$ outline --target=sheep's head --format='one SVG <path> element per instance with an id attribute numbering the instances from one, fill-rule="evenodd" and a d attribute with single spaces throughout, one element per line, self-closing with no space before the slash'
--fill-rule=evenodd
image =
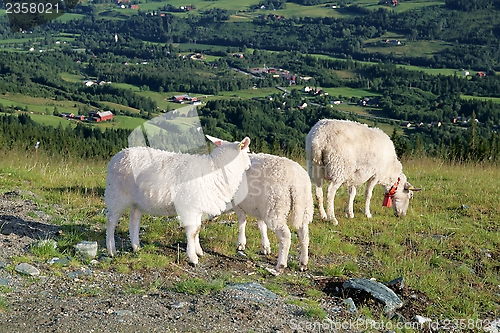
<path id="1" fill-rule="evenodd" d="M 401 216 L 405 216 L 408 210 L 410 200 L 413 196 L 413 191 L 420 191 L 421 189 L 415 187 L 408 182 L 407 183 L 406 177 L 403 173 L 399 179 L 399 183 L 395 192 L 392 197 L 392 205 L 394 210 L 394 214 L 399 217 Z"/>
<path id="2" fill-rule="evenodd" d="M 208 135 L 205 136 L 213 143 L 217 146 L 220 147 L 228 145 L 232 145 L 235 150 L 235 153 L 234 158 L 241 154 L 240 153 L 244 155 L 245 170 L 249 169 L 251 165 L 250 158 L 248 157 L 250 141 L 250 138 L 246 137 L 240 142 L 234 142 L 234 143 L 217 138 Z"/>

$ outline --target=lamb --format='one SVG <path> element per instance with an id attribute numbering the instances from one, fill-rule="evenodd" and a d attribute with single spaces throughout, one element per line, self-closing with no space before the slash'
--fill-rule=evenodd
<path id="1" fill-rule="evenodd" d="M 402 171 L 402 165 L 398 159 L 392 141 L 382 130 L 375 128 L 370 128 L 366 125 L 350 121 L 324 119 L 317 122 L 311 129 L 306 138 L 306 157 L 308 173 L 315 188 L 321 218 L 331 220 L 336 226 L 338 222 L 334 213 L 334 199 L 336 192 L 340 186 L 347 185 L 349 190 L 349 199 L 346 217 L 354 218 L 353 203 L 356 192 L 356 186 L 367 182 L 365 194 L 366 198 L 364 213 L 368 218 L 372 216 L 370 212 L 370 203 L 372 191 L 376 184 L 382 185 L 385 191 L 384 205 L 390 207 L 394 201 L 393 209 L 396 216 L 406 216 L 410 199 L 413 195 L 413 191 L 421 190 L 411 185 Z M 330 181 L 327 192 L 327 212 L 323 206 L 323 180 Z"/>
<path id="2" fill-rule="evenodd" d="M 237 246 L 238 250 L 244 250 L 246 245 L 245 229 L 246 225 L 246 214 L 257 218 L 262 238 L 262 254 L 271 254 L 270 244 L 267 234 L 267 227 L 275 232 L 279 241 L 277 271 L 281 272 L 287 265 L 289 249 L 291 244 L 291 234 L 287 222 L 289 218 L 290 225 L 297 230 L 300 244 L 300 270 L 307 270 L 309 238 L 308 226 L 313 218 L 314 203 L 313 203 L 311 183 L 308 175 L 304 168 L 297 163 L 286 158 L 262 153 L 260 154 L 249 154 L 252 166 L 246 172 L 247 187 L 243 183 L 235 194 L 236 204 L 233 208 L 238 217 L 239 230 Z M 219 139 L 207 136 L 215 145 L 220 145 L 223 141 Z"/>
<path id="3" fill-rule="evenodd" d="M 193 265 L 198 264 L 198 257 L 203 255 L 199 240 L 202 214 L 217 215 L 224 211 L 228 202 L 230 202 L 243 179 L 245 171 L 250 167 L 250 160 L 248 156 L 250 140 L 247 136 L 241 143 L 228 143 L 216 148 L 209 155 L 194 155 L 168 152 L 147 147 L 135 147 L 125 149 L 115 155 L 109 163 L 105 194 L 105 201 L 108 211 L 106 229 L 106 243 L 108 252 L 112 255 L 116 254 L 114 235 L 115 228 L 120 217 L 130 208 L 130 238 L 134 252 L 139 249 L 139 224 L 143 213 L 162 216 L 171 216 L 178 215 L 187 237 L 187 251 L 188 262 Z"/>

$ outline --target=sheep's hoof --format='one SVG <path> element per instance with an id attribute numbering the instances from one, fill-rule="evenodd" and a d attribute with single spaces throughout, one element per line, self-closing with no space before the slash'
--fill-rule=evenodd
<path id="1" fill-rule="evenodd" d="M 365 214 L 367 218 L 372 218 L 372 214 L 370 213 L 366 214 Z"/>
<path id="2" fill-rule="evenodd" d="M 326 214 L 327 213 L 320 213 L 320 216 L 322 220 L 329 220 L 329 219 Z"/>
<path id="3" fill-rule="evenodd" d="M 270 247 L 264 247 L 261 249 L 261 253 L 264 255 L 269 255 L 271 254 L 271 250 Z"/>
<path id="4" fill-rule="evenodd" d="M 278 274 L 282 274 L 284 271 L 286 267 L 286 265 L 280 264 L 279 263 L 276 267 L 276 271 Z"/>
<path id="5" fill-rule="evenodd" d="M 245 244 L 239 243 L 237 245 L 237 251 L 244 251 L 245 249 Z"/>
<path id="6" fill-rule="evenodd" d="M 140 246 L 136 244 L 133 244 L 132 247 L 133 252 L 138 252 L 140 250 Z"/>
<path id="7" fill-rule="evenodd" d="M 198 263 L 188 262 L 189 266 L 193 267 L 194 268 L 198 265 L 196 264 Z"/>
<path id="8" fill-rule="evenodd" d="M 308 269 L 307 265 L 301 264 L 299 268 L 300 271 L 303 272 L 307 271 Z"/>

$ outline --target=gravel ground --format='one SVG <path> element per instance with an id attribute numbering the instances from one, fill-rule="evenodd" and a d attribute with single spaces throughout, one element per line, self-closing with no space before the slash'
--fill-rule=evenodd
<path id="1" fill-rule="evenodd" d="M 312 320 L 300 306 L 290 304 L 290 300 L 271 293 L 258 284 L 252 285 L 263 290 L 243 291 L 235 288 L 248 285 L 228 286 L 222 290 L 202 295 L 194 295 L 176 292 L 160 286 L 136 293 L 127 292 L 131 285 L 154 285 L 155 281 L 175 280 L 180 278 L 165 271 L 141 271 L 128 274 L 123 274 L 100 268 L 102 265 L 90 265 L 81 271 L 73 269 L 74 277 L 69 277 L 66 270 L 53 270 L 47 263 L 29 262 L 40 270 L 41 275 L 33 277 L 20 274 L 13 270 L 12 258 L 26 255 L 32 243 L 48 237 L 55 238 L 60 228 L 49 223 L 51 217 L 43 213 L 33 201 L 22 199 L 27 193 L 9 192 L 0 196 L 0 301 L 5 305 L 0 312 L 0 332 L 285 332 L 304 331 L 299 324 Z M 185 275 L 205 279 L 211 278 L 215 271 L 225 270 L 242 276 L 255 273 L 256 266 L 247 262 L 206 253 L 200 265 L 194 268 L 184 263 L 179 264 L 175 271 L 183 271 Z"/>
<path id="2" fill-rule="evenodd" d="M 136 271 L 122 275 L 98 261 L 111 260 L 104 255 L 84 267 L 55 269 L 45 262 L 28 262 L 40 270 L 41 274 L 34 277 L 23 275 L 12 269 L 19 260 L 12 262 L 14 257 L 25 256 L 34 242 L 48 237 L 55 238 L 60 231 L 58 227 L 50 224 L 51 217 L 41 211 L 34 201 L 22 199 L 36 194 L 30 193 L 10 192 L 0 195 L 0 332 L 337 332 L 391 332 L 391 330 L 369 328 L 360 313 L 349 313 L 349 307 L 343 302 L 346 297 L 352 297 L 356 303 L 362 302 L 369 305 L 375 314 L 383 310 L 383 305 L 358 292 L 347 295 L 338 293 L 343 281 L 317 276 L 312 272 L 300 272 L 288 271 L 284 273 L 308 278 L 317 289 L 327 293 L 318 303 L 329 319 L 319 319 L 307 313 L 306 307 L 296 305 L 304 295 L 304 290 L 299 286 L 291 286 L 287 297 L 278 296 L 256 283 L 227 285 L 224 289 L 210 293 L 194 295 L 177 292 L 168 287 L 183 277 L 195 277 L 209 281 L 222 273 L 234 277 L 235 282 L 253 275 L 264 265 L 244 258 L 230 258 L 208 251 L 197 267 L 191 267 L 184 261 L 178 264 L 172 263 L 172 269 Z M 400 293 L 405 299 L 405 305 L 399 315 L 410 320 L 429 304 L 424 294 L 406 289 Z M 136 292 L 131 292 L 131 286 L 150 286 Z M 365 326 L 348 326 L 361 319 Z"/>

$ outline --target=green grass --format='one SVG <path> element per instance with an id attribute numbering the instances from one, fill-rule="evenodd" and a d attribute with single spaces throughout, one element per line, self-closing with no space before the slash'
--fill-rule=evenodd
<path id="1" fill-rule="evenodd" d="M 310 264 L 313 275 L 349 277 L 375 277 L 378 281 L 386 282 L 403 275 L 407 287 L 424 293 L 431 300 L 432 306 L 418 314 L 434 318 L 497 318 L 499 314 L 498 299 L 495 295 L 500 281 L 498 273 L 500 240 L 498 236 L 498 217 L 500 213 L 500 192 L 499 165 L 453 164 L 424 158 L 403 161 L 404 169 L 411 183 L 423 189 L 412 200 L 407 216 L 400 218 L 393 217 L 392 210 L 381 206 L 383 195 L 381 187 L 375 187 L 371 208 L 373 217 L 368 219 L 362 215 L 364 199 L 362 186 L 358 190 L 359 194 L 354 203 L 355 219 L 345 219 L 344 212 L 348 196 L 345 188 L 339 189 L 335 204 L 339 226 L 318 219 L 317 213 L 310 227 Z M 0 152 L 0 193 L 16 189 L 29 190 L 37 194 L 37 203 L 56 216 L 52 222 L 59 225 L 65 236 L 58 241 L 58 251 L 70 254 L 76 242 L 86 239 L 97 240 L 102 248 L 105 236 L 105 218 L 102 213 L 107 161 L 57 160 L 46 157 L 41 150 L 37 158 L 26 152 Z M 137 253 L 129 253 L 127 217 L 123 217 L 116 231 L 119 255 L 100 267 L 126 274 L 139 270 L 154 270 L 182 277 L 176 280 L 162 281 L 160 285 L 171 285 L 173 290 L 194 294 L 203 294 L 222 289 L 226 282 L 251 278 L 236 271 L 214 270 L 211 278 L 202 280 L 195 276 L 183 275 L 181 267 L 186 264 L 185 253 L 168 250 L 171 245 L 185 242 L 185 235 L 177 220 L 144 215 L 141 225 L 141 241 L 144 247 Z M 290 252 L 289 269 L 282 276 L 274 277 L 261 268 L 251 277 L 266 285 L 269 289 L 288 298 L 298 294 L 305 298 L 298 303 L 311 318 L 321 318 L 325 315 L 318 302 L 324 294 L 315 288 L 311 276 L 297 272 L 298 240 L 294 232 Z M 238 224 L 210 222 L 202 226 L 200 237 L 203 248 L 230 257 L 234 256 Z M 260 255 L 260 235 L 254 219 L 249 218 L 247 228 L 247 257 L 252 261 L 275 263 L 277 250 L 277 239 L 273 232 L 268 232 L 273 251 L 269 257 Z M 28 253 L 28 257 L 13 258 L 17 262 L 39 260 L 43 262 L 51 253 L 50 249 L 43 248 Z M 128 293 L 139 293 L 150 288 L 147 284 L 131 287 Z M 98 294 L 99 290 L 80 290 L 82 297 Z M 50 210 L 52 205 L 58 205 L 58 211 L 65 211 L 62 215 Z M 225 215 L 220 219 L 236 221 L 233 215 Z"/>
<path id="2" fill-rule="evenodd" d="M 218 279 L 207 281 L 200 278 L 187 278 L 178 282 L 173 285 L 172 289 L 177 292 L 186 293 L 194 295 L 201 294 L 206 294 L 220 290 L 225 287 L 225 281 Z"/>
<path id="3" fill-rule="evenodd" d="M 402 65 L 398 64 L 397 67 L 404 68 L 409 70 L 422 71 L 428 74 L 437 75 L 456 75 L 458 76 L 463 75 L 463 71 L 460 69 L 447 69 L 431 68 L 409 65 Z M 322 54 L 312 54 L 310 55 L 322 59 L 329 59 L 339 61 L 347 61 L 346 59 L 338 58 Z M 342 77 L 353 77 L 353 71 L 336 71 L 341 73 Z M 369 66 L 372 65 L 378 65 L 379 63 L 375 62 L 359 61 L 355 60 L 354 62 Z M 405 46 L 392 46 L 400 51 L 404 50 Z M 422 52 L 425 48 L 415 46 L 419 51 L 417 52 Z M 473 71 L 469 71 L 471 76 L 477 72 Z M 426 54 L 432 51 L 424 51 Z M 424 43 L 434 43 L 432 42 L 421 42 Z"/>
<path id="4" fill-rule="evenodd" d="M 71 20 L 84 18 L 86 16 L 82 14 L 69 13 L 65 13 L 57 18 L 55 21 L 59 21 L 65 23 Z"/>
<path id="5" fill-rule="evenodd" d="M 500 103 L 500 98 L 496 97 L 489 97 L 475 96 L 465 95 L 461 95 L 461 98 L 466 100 L 473 99 L 487 101 L 491 101 L 495 103 Z"/>
<path id="6" fill-rule="evenodd" d="M 84 79 L 82 75 L 66 73 L 64 72 L 62 73 L 60 73 L 61 78 L 65 80 L 66 81 L 76 83 L 82 83 L 82 82 Z"/>

